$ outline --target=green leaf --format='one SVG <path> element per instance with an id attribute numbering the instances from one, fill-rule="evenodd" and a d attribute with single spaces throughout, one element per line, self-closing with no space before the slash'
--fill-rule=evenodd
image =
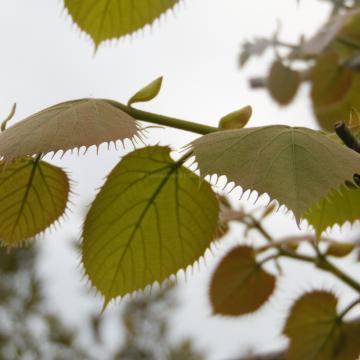
<path id="1" fill-rule="evenodd" d="M 300 77 L 298 72 L 293 70 L 279 61 L 275 61 L 271 67 L 269 75 L 267 81 L 267 86 L 271 95 L 273 99 L 281 105 L 287 105 L 292 101 L 296 94 L 300 84 Z"/>
<path id="2" fill-rule="evenodd" d="M 124 36 L 132 33 L 142 28 L 146 25 L 151 24 L 165 12 L 175 6 L 179 0 L 138 0 L 135 2 L 132 0 L 98 0 L 94 2 L 86 0 L 64 0 L 65 5 L 74 22 L 79 26 L 79 28 L 89 34 L 94 42 L 96 47 L 103 41 Z"/>
<path id="3" fill-rule="evenodd" d="M 360 189 L 356 187 L 348 187 L 343 185 L 337 190 L 333 190 L 325 197 L 305 213 L 304 217 L 314 228 L 319 239 L 322 232 L 336 224 L 340 225 L 340 226 L 347 222 L 347 221 L 351 223 L 360 219 Z"/>
<path id="4" fill-rule="evenodd" d="M 218 176 L 226 175 L 228 182 L 234 182 L 236 186 L 241 186 L 243 190 L 256 190 L 259 194 L 266 193 L 273 199 L 277 200 L 293 212 L 297 220 L 312 206 L 329 193 L 330 189 L 336 189 L 347 180 L 352 179 L 354 173 L 359 170 L 360 160 L 360 155 L 341 145 L 334 142 L 318 132 L 305 128 L 295 128 L 279 125 L 223 131 L 206 135 L 193 141 L 190 146 L 196 158 L 200 172 L 203 176 L 217 174 Z"/>
<path id="5" fill-rule="evenodd" d="M 61 169 L 42 161 L 35 160 L 30 158 L 24 158 L 7 165 L 0 162 L 0 239 L 3 244 L 8 247 L 13 247 L 43 231 L 53 223 L 64 213 L 68 199 L 69 189 L 69 181 L 67 175 Z"/>
<path id="6" fill-rule="evenodd" d="M 65 152 L 70 149 L 85 147 L 118 140 L 132 139 L 139 135 L 139 127 L 136 121 L 126 113 L 118 109 L 109 103 L 103 100 L 93 99 L 83 99 L 58 104 L 48 108 L 33 115 L 7 129 L 0 134 L 0 158 L 2 157 L 5 162 L 10 162 L 16 158 L 60 151 Z"/>
<path id="7" fill-rule="evenodd" d="M 245 246 L 238 246 L 230 251 L 222 260 L 216 269 L 211 279 L 210 292 L 210 300 L 214 313 L 229 316 L 237 316 L 246 314 L 258 310 L 269 298 L 273 292 L 275 287 L 275 277 L 262 269 L 261 265 L 257 263 L 252 248 Z"/>
<path id="8" fill-rule="evenodd" d="M 140 102 L 146 102 L 151 100 L 157 96 L 161 89 L 163 78 L 164 77 L 159 77 L 143 88 L 134 95 L 132 96 L 128 102 L 128 106 L 130 106 L 135 103 Z"/>
<path id="9" fill-rule="evenodd" d="M 360 326 L 360 322 L 344 322 L 340 320 L 336 310 L 337 304 L 337 298 L 331 293 L 323 291 L 314 291 L 314 292 L 306 294 L 296 301 L 292 308 L 284 329 L 284 334 L 290 338 L 290 342 L 287 359 L 292 360 L 301 360 L 305 359 L 322 360 L 354 360 L 360 354 L 360 341 L 359 343 Z"/>
<path id="10" fill-rule="evenodd" d="M 85 270 L 91 282 L 105 298 L 105 305 L 112 299 L 142 289 L 156 281 L 160 283 L 165 279 L 192 264 L 200 258 L 213 239 L 217 228 L 219 208 L 218 201 L 209 184 L 169 157 L 170 148 L 155 146 L 141 149 L 128 154 L 113 170 L 92 205 L 86 218 L 83 231 L 83 253 L 82 258 Z"/>
<path id="11" fill-rule="evenodd" d="M 227 115 L 222 118 L 221 119 L 219 123 L 219 128 L 224 130 L 241 128 L 245 127 L 249 120 L 250 120 L 252 113 L 252 108 L 251 106 L 247 106 L 238 110 Z"/>

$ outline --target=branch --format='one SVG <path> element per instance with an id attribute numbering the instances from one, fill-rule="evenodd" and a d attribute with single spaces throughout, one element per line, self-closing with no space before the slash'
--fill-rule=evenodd
<path id="1" fill-rule="evenodd" d="M 117 108 L 125 112 L 137 120 L 144 121 L 156 124 L 174 128 L 191 132 L 203 135 L 214 132 L 219 131 L 219 128 L 201 124 L 193 122 L 161 115 L 148 112 L 136 109 L 128 106 L 116 101 L 112 100 L 105 99 L 104 101 L 106 101 Z"/>

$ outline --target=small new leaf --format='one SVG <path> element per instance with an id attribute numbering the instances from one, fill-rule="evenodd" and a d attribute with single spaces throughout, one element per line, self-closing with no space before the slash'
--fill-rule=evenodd
<path id="1" fill-rule="evenodd" d="M 128 102 L 128 106 L 130 106 L 135 103 L 142 102 L 146 102 L 151 100 L 157 96 L 161 89 L 163 78 L 164 77 L 159 77 L 143 88 L 134 95 L 132 96 Z"/>
<path id="2" fill-rule="evenodd" d="M 327 249 L 325 255 L 337 257 L 344 257 L 350 254 L 355 248 L 356 247 L 354 243 L 344 242 L 340 242 L 330 241 Z"/>
<path id="3" fill-rule="evenodd" d="M 314 205 L 327 195 L 331 189 L 336 189 L 347 180 L 352 180 L 353 174 L 359 171 L 360 155 L 344 146 L 337 144 L 321 133 L 305 128 L 295 128 L 279 125 L 222 131 L 203 136 L 192 142 L 190 146 L 196 159 L 200 171 L 203 176 L 215 174 L 219 176 L 223 175 L 227 177 L 228 182 L 233 182 L 244 190 L 257 191 L 259 195 L 266 193 L 273 199 L 277 200 L 293 212 L 298 221 L 310 207 Z"/>
<path id="4" fill-rule="evenodd" d="M 227 115 L 222 118 L 221 119 L 219 123 L 219 128 L 225 130 L 242 128 L 246 126 L 246 125 L 250 119 L 252 114 L 252 108 L 251 106 L 247 106 L 238 110 Z"/>
<path id="5" fill-rule="evenodd" d="M 155 146 L 137 150 L 124 157 L 112 171 L 92 205 L 84 223 L 82 260 L 87 275 L 92 283 L 105 298 L 105 305 L 112 299 L 142 289 L 156 282 L 161 283 L 171 275 L 191 265 L 201 257 L 214 238 L 217 227 L 219 211 L 218 201 L 210 185 L 192 172 L 170 158 L 170 148 Z"/>
<path id="6" fill-rule="evenodd" d="M 17 158 L 60 151 L 66 152 L 68 150 L 76 148 L 80 149 L 83 146 L 87 148 L 93 145 L 97 146 L 102 143 L 120 140 L 131 139 L 139 135 L 139 127 L 137 123 L 133 118 L 123 111 L 115 107 L 106 101 L 95 99 L 81 99 L 58 104 L 41 111 L 12 126 L 0 134 L 0 157 L 6 162 L 10 162 Z"/>
<path id="7" fill-rule="evenodd" d="M 343 322 L 339 317 L 336 310 L 337 304 L 337 298 L 331 293 L 323 291 L 314 291 L 314 292 L 306 294 L 296 301 L 291 310 L 284 329 L 284 334 L 289 337 L 290 342 L 287 359 L 292 360 L 314 359 L 321 360 L 352 360 L 356 359 L 360 352 L 360 344 L 359 340 L 360 330 L 360 322 Z"/>
<path id="8" fill-rule="evenodd" d="M 275 287 L 275 277 L 264 270 L 256 261 L 252 248 L 245 246 L 238 246 L 230 251 L 222 260 L 216 269 L 212 277 L 210 287 L 210 300 L 214 313 L 226 316 L 238 316 L 253 312 L 259 309 L 269 298 L 273 292 Z"/>
<path id="9" fill-rule="evenodd" d="M 65 212 L 69 191 L 69 181 L 67 175 L 59 168 L 49 164 L 43 161 L 35 160 L 31 158 L 24 158 L 7 165 L 0 162 L 0 240 L 6 247 L 13 247 L 43 231 L 59 218 Z"/>

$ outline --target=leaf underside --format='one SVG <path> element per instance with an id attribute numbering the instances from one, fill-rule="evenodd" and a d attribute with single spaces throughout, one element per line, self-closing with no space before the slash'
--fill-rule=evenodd
<path id="1" fill-rule="evenodd" d="M 14 159 L 25 156 L 31 156 L 35 154 L 45 154 L 51 152 L 63 151 L 64 152 L 71 149 L 84 147 L 97 146 L 105 142 L 129 139 L 139 136 L 139 127 L 134 119 L 124 112 L 116 108 L 104 100 L 92 99 L 81 99 L 58 104 L 37 113 L 29 117 L 9 128 L 0 134 L 0 158 L 2 157 L 5 162 L 10 162 Z"/>
<path id="2" fill-rule="evenodd" d="M 354 174 L 359 170 L 360 160 L 360 155 L 341 145 L 334 142 L 318 132 L 304 128 L 295 128 L 279 125 L 224 131 L 206 135 L 192 142 L 190 146 L 196 159 L 200 171 L 203 176 L 215 174 L 219 176 L 223 175 L 227 177 L 228 182 L 233 182 L 244 190 L 255 190 L 260 194 L 267 193 L 271 198 L 275 199 L 292 211 L 298 221 L 308 209 L 328 194 L 330 190 L 338 188 L 347 180 L 351 180 Z"/>
<path id="3" fill-rule="evenodd" d="M 94 1 L 84 0 L 65 0 L 65 5 L 74 22 L 84 31 L 90 35 L 96 46 L 97 46 L 103 41 L 124 36 L 132 33 L 142 28 L 146 25 L 150 24 L 162 14 L 177 4 L 179 0 L 98 0 Z"/>
<path id="4" fill-rule="evenodd" d="M 304 217 L 314 228 L 318 237 L 320 237 L 321 233 L 327 229 L 330 228 L 336 224 L 340 225 L 340 226 L 347 222 L 352 223 L 360 219 L 360 188 L 349 188 L 345 186 L 341 186 L 340 190 L 333 190 L 324 198 L 305 213 Z"/>
<path id="5" fill-rule="evenodd" d="M 273 292 L 275 287 L 275 277 L 263 270 L 257 263 L 251 247 L 244 246 L 240 246 L 231 250 L 222 260 L 216 269 L 211 281 L 210 290 L 210 300 L 214 313 L 227 316 L 237 316 L 246 314 L 258 310 L 269 298 Z"/>
<path id="6" fill-rule="evenodd" d="M 301 360 L 305 359 L 322 360 L 355 360 L 360 353 L 360 344 L 359 340 L 360 332 L 360 322 L 345 322 L 337 320 L 338 316 L 336 309 L 337 305 L 337 298 L 331 293 L 323 291 L 314 291 L 314 292 L 306 294 L 296 301 L 292 308 L 284 329 L 284 334 L 290 338 L 290 342 L 287 359 L 292 360 Z"/>
<path id="7" fill-rule="evenodd" d="M 170 150 L 166 147 L 153 146 L 137 150 L 127 155 L 113 170 L 92 205 L 86 218 L 83 231 L 83 255 L 82 259 L 85 270 L 91 282 L 105 298 L 106 305 L 111 299 L 142 289 L 156 281 L 160 283 L 165 279 L 192 264 L 201 257 L 214 238 L 217 226 L 219 209 L 218 202 L 209 184 L 187 169 L 174 162 L 169 156 Z"/>
<path id="8" fill-rule="evenodd" d="M 63 214 L 66 208 L 69 191 L 69 181 L 67 175 L 61 169 L 42 161 L 37 162 L 36 160 L 29 158 L 19 160 L 7 165 L 0 163 L 0 240 L 5 246 L 10 247 L 18 245 L 23 241 L 34 236 L 47 228 Z"/>

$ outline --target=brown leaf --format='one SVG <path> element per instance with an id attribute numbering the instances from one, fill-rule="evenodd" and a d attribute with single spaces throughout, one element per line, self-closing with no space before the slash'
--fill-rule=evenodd
<path id="1" fill-rule="evenodd" d="M 258 310 L 269 298 L 273 292 L 275 287 L 275 277 L 263 270 L 261 266 L 257 263 L 251 247 L 243 246 L 238 246 L 230 251 L 222 260 L 215 271 L 212 278 L 210 288 L 210 300 L 214 313 L 229 316 L 237 316 L 246 314 Z"/>
<path id="2" fill-rule="evenodd" d="M 276 101 L 281 105 L 287 105 L 292 101 L 296 94 L 300 84 L 300 78 L 299 73 L 286 66 L 280 61 L 275 61 L 271 67 L 267 82 L 267 86 L 272 97 Z"/>

